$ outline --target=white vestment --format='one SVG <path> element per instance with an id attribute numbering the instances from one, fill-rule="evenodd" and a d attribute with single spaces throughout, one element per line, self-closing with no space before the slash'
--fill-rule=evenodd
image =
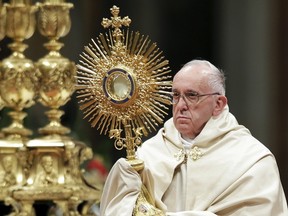
<path id="1" fill-rule="evenodd" d="M 238 124 L 235 118 L 229 111 L 228 105 L 219 116 L 211 118 L 200 133 L 193 141 L 192 149 L 186 151 L 187 158 L 184 153 L 183 144 L 175 127 L 172 118 L 168 120 L 155 136 L 145 142 L 137 151 L 137 158 L 144 160 L 145 169 L 139 174 L 122 158 L 117 161 L 111 170 L 105 184 L 100 204 L 101 216 L 131 216 L 136 201 L 141 189 L 141 185 L 143 182 L 154 199 L 156 207 L 164 211 L 166 215 L 189 216 L 211 216 L 215 215 L 228 216 L 288 216 L 287 204 L 281 183 L 277 165 L 274 157 L 268 149 L 251 135 L 248 129 Z"/>

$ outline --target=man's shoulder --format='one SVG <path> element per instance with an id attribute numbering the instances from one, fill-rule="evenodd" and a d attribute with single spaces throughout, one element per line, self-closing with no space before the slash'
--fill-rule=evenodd
<path id="1" fill-rule="evenodd" d="M 165 121 L 164 125 L 158 130 L 156 134 L 150 137 L 143 142 L 142 147 L 145 143 L 145 145 L 149 143 L 155 143 L 155 142 L 163 140 L 163 134 L 170 133 L 173 131 L 174 134 L 176 129 L 175 130 L 175 126 L 174 128 L 173 118 L 170 118 L 166 121 Z"/>

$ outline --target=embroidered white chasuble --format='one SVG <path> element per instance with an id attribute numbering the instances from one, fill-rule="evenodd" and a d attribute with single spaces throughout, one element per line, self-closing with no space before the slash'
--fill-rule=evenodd
<path id="1" fill-rule="evenodd" d="M 179 137 L 178 131 L 174 127 L 172 119 L 168 120 L 158 134 L 145 142 L 137 151 L 137 156 L 145 162 L 145 167 L 140 175 L 131 168 L 123 158 L 117 161 L 111 170 L 105 185 L 100 205 L 101 215 L 114 216 L 130 216 L 139 193 L 143 182 L 154 198 L 156 206 L 166 212 L 166 215 L 191 216 L 210 216 L 215 215 L 228 216 L 288 216 L 287 204 L 279 176 L 277 165 L 275 159 L 269 150 L 251 135 L 247 128 L 239 125 L 227 106 L 222 114 L 209 120 L 202 131 L 193 141 L 193 146 L 183 154 L 183 143 Z"/>

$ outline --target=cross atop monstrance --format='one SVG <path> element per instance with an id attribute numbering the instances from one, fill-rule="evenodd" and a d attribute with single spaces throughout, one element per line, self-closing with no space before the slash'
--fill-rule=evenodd
<path id="1" fill-rule="evenodd" d="M 102 23 L 101 23 L 104 28 L 107 28 L 111 26 L 113 28 L 115 28 L 113 32 L 113 36 L 115 37 L 117 42 L 119 41 L 119 40 L 123 35 L 121 30 L 119 29 L 123 26 L 121 25 L 128 26 L 129 26 L 131 22 L 131 19 L 127 16 L 126 16 L 122 19 L 118 16 L 120 11 L 119 7 L 118 7 L 114 5 L 110 10 L 113 17 L 112 16 L 110 21 L 108 18 L 103 18 Z"/>
<path id="2" fill-rule="evenodd" d="M 127 159 L 132 166 L 137 170 L 141 170 L 144 166 L 142 162 L 136 159 L 135 154 L 135 149 L 142 144 L 142 134 L 147 135 L 152 129 L 156 130 L 156 126 L 163 121 L 168 109 L 165 105 L 170 105 L 171 77 L 166 74 L 170 73 L 169 62 L 162 56 L 162 52 L 157 48 L 156 43 L 151 43 L 148 37 L 141 36 L 138 32 L 134 33 L 127 30 L 122 29 L 122 26 L 128 26 L 132 22 L 127 16 L 122 19 L 119 15 L 119 8 L 114 6 L 110 9 L 113 16 L 111 19 L 103 18 L 102 25 L 106 28 L 110 27 L 113 29 L 104 34 L 100 34 L 96 40 L 92 39 L 92 43 L 85 47 L 85 52 L 82 53 L 80 62 L 77 66 L 77 91 L 80 105 L 80 109 L 84 111 L 84 118 L 88 118 L 91 122 L 92 128 L 96 126 L 100 133 L 108 133 L 110 138 L 115 138 L 114 147 L 119 150 L 126 147 Z"/>

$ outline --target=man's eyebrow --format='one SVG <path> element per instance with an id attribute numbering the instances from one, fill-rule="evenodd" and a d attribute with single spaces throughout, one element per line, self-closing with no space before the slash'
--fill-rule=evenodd
<path id="1" fill-rule="evenodd" d="M 187 90 L 189 91 L 185 91 L 185 93 L 190 93 L 196 95 L 200 94 L 199 93 L 199 92 L 192 90 Z"/>
<path id="2" fill-rule="evenodd" d="M 188 90 L 186 91 L 187 93 L 200 94 L 199 91 L 193 90 Z"/>

